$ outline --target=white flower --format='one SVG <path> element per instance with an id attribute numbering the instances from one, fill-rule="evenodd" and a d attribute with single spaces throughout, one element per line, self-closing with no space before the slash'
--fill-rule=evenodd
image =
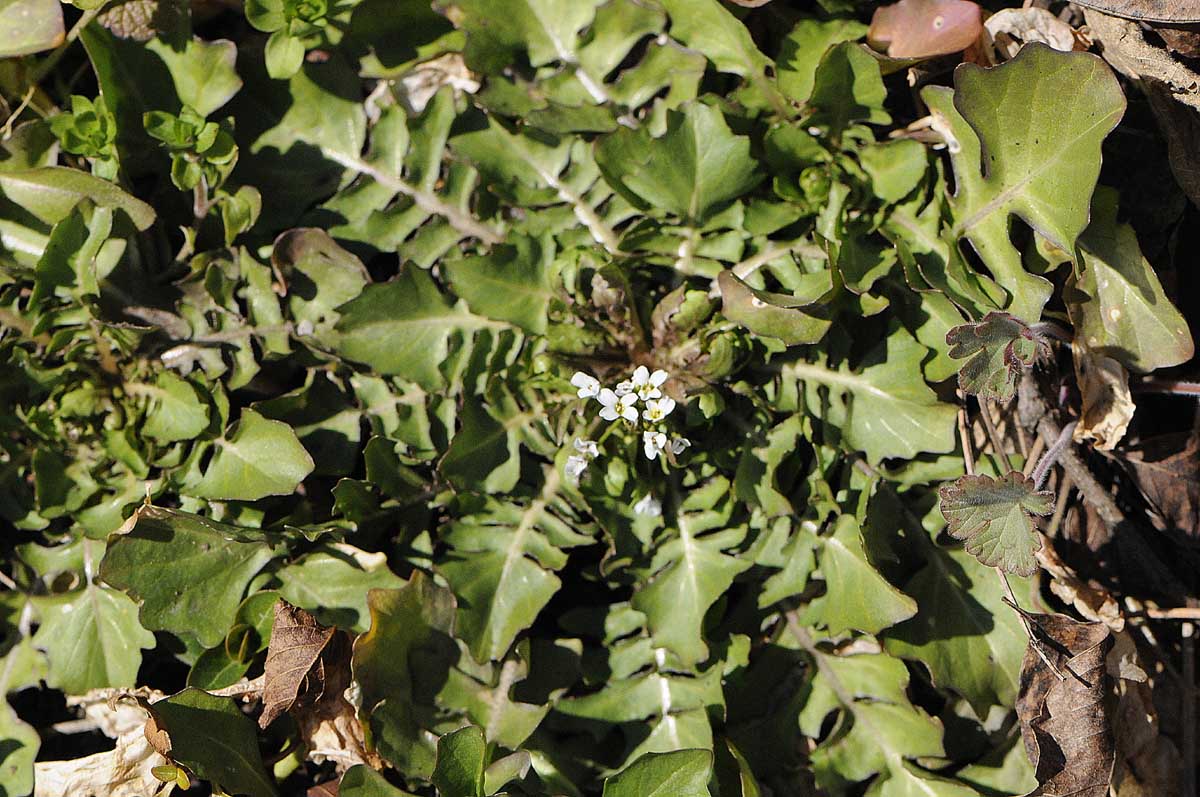
<path id="1" fill-rule="evenodd" d="M 587 458 L 595 458 L 599 456 L 598 444 L 594 441 L 579 438 L 575 438 L 573 445 L 575 451 Z"/>
<path id="2" fill-rule="evenodd" d="M 657 517 L 661 515 L 662 509 L 661 503 L 650 494 L 647 494 L 634 505 L 633 509 L 636 514 L 652 517 Z"/>
<path id="3" fill-rule="evenodd" d="M 643 434 L 643 443 L 645 456 L 650 460 L 654 460 L 666 449 L 668 442 L 666 434 L 662 432 L 646 431 Z"/>
<path id="4" fill-rule="evenodd" d="M 632 381 L 626 380 L 616 384 L 615 393 L 619 396 L 624 396 L 633 392 L 634 388 Z"/>
<path id="5" fill-rule="evenodd" d="M 685 438 L 681 438 L 677 437 L 672 439 L 670 445 L 670 451 L 673 455 L 677 456 L 687 449 L 691 444 L 689 440 Z"/>
<path id="6" fill-rule="evenodd" d="M 659 388 L 668 379 L 668 373 L 660 368 L 651 374 L 646 366 L 639 366 L 635 371 L 630 383 L 631 387 L 643 401 L 659 398 L 662 394 Z"/>
<path id="7" fill-rule="evenodd" d="M 586 457 L 573 455 L 568 457 L 564 469 L 568 477 L 574 482 L 578 482 L 579 478 L 588 467 L 589 461 Z"/>
<path id="8" fill-rule="evenodd" d="M 620 396 L 608 388 L 603 388 L 597 397 L 603 408 L 600 412 L 600 417 L 609 421 L 615 421 L 620 417 L 632 423 L 637 421 L 638 415 L 636 407 L 637 395 L 632 393 Z"/>
<path id="9" fill-rule="evenodd" d="M 646 407 L 641 416 L 648 422 L 655 423 L 662 421 L 674 410 L 676 403 L 673 399 L 668 397 L 659 399 L 650 399 L 645 402 Z"/>
<path id="10" fill-rule="evenodd" d="M 578 398 L 586 398 L 597 396 L 601 388 L 600 382 L 592 376 L 580 371 L 576 371 L 571 379 L 571 384 L 578 389 Z"/>

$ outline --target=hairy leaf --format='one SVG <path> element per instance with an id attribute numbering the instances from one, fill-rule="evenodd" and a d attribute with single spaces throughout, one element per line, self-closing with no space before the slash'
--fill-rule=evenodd
<path id="1" fill-rule="evenodd" d="M 986 475 L 964 476 L 939 488 L 942 512 L 948 523 L 948 530 L 951 535 L 966 542 L 966 549 L 983 563 L 1017 575 L 1030 576 L 1038 570 L 1034 556 L 1041 544 L 1032 515 L 1049 515 L 1053 507 L 1053 493 L 1037 490 L 1033 482 L 1018 472 L 1010 472 L 998 479 Z"/>
<path id="2" fill-rule="evenodd" d="M 967 360 L 959 368 L 959 385 L 963 391 L 980 397 L 1008 401 L 1014 395 L 1017 383 L 1025 369 L 1033 364 L 1042 345 L 1036 335 L 1022 322 L 1008 313 L 990 312 L 981 321 L 957 326 L 946 332 L 946 342 L 949 346 L 949 357 Z"/>

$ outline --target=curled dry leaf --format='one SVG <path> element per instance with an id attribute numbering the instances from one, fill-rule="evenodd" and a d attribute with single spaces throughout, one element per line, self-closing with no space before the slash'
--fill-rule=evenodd
<path id="1" fill-rule="evenodd" d="M 980 8 L 976 3 L 965 0 L 901 0 L 895 4 L 878 8 L 873 15 L 868 35 L 868 43 L 894 58 L 924 58 L 961 52 L 976 41 L 983 29 Z"/>
<path id="2" fill-rule="evenodd" d="M 1061 559 L 1051 545 L 1044 545 L 1036 554 L 1038 563 L 1051 577 L 1049 585 L 1051 592 L 1064 602 L 1074 607 L 1082 616 L 1091 621 L 1103 623 L 1115 632 L 1124 629 L 1125 621 L 1118 604 L 1111 594 L 1101 586 L 1083 580 L 1067 565 Z"/>
<path id="3" fill-rule="evenodd" d="M 1081 415 L 1073 436 L 1076 441 L 1095 440 L 1097 449 L 1111 451 L 1123 438 L 1136 408 L 1131 396 L 1128 381 L 1128 373 L 1122 365 L 1114 359 L 1095 352 L 1078 343 L 1072 343 L 1074 366 L 1082 398 Z"/>
<path id="4" fill-rule="evenodd" d="M 143 730 L 153 722 L 139 705 L 125 702 L 110 705 L 108 696 L 98 697 L 94 695 L 71 699 L 83 707 L 86 715 L 103 732 L 117 741 L 113 749 L 81 758 L 63 761 L 40 761 L 35 764 L 35 797 L 90 797 L 95 794 L 110 797 L 142 797 L 156 793 L 162 785 L 152 774 L 153 768 L 168 762 Z"/>
<path id="5" fill-rule="evenodd" d="M 1194 540 L 1200 532 L 1200 440 L 1191 432 L 1182 434 L 1170 434 L 1146 439 L 1128 452 L 1124 460 L 1139 489 L 1166 524 Z"/>
<path id="6" fill-rule="evenodd" d="M 1101 623 L 1079 622 L 1064 616 L 1029 614 L 1041 644 L 1042 656 L 1030 645 L 1023 661 L 1016 708 L 1027 753 L 1034 764 L 1039 787 L 1028 795 L 1071 795 L 1075 797 L 1107 797 L 1115 758 L 1115 742 L 1110 723 L 1112 681 L 1106 668 L 1106 658 L 1114 643 L 1109 629 Z M 1046 656 L 1057 672 L 1048 666 L 1042 655 Z"/>
<path id="7" fill-rule="evenodd" d="M 401 78 L 400 82 L 401 96 L 410 110 L 418 114 L 423 112 L 428 103 L 443 86 L 449 85 L 457 92 L 473 94 L 479 90 L 481 85 L 474 74 L 468 69 L 460 53 L 448 53 L 420 64 Z"/>
<path id="8" fill-rule="evenodd" d="M 322 627 L 311 614 L 282 600 L 275 605 L 275 615 L 265 668 L 265 678 L 263 698 L 263 711 L 259 719 L 260 727 L 265 728 L 279 716 L 290 709 L 302 695 L 319 697 L 324 688 L 324 675 L 321 656 L 337 629 Z"/>
<path id="9" fill-rule="evenodd" d="M 1043 7 L 1005 8 L 990 17 L 983 23 L 1001 60 L 1008 60 L 1015 56 L 1022 46 L 1034 42 L 1041 42 L 1059 51 L 1068 52 L 1076 49 L 1077 38 L 1074 29 Z"/>
<path id="10" fill-rule="evenodd" d="M 310 759 L 317 763 L 332 759 L 340 772 L 356 764 L 367 764 L 378 769 L 383 764 L 374 753 L 367 751 L 362 728 L 353 706 L 344 695 L 351 684 L 350 666 L 351 646 L 350 637 L 342 630 L 321 626 L 312 614 L 281 600 L 275 605 L 275 616 L 265 669 L 263 695 L 264 709 L 258 724 L 264 728 L 285 711 L 291 714 L 299 729 Z"/>

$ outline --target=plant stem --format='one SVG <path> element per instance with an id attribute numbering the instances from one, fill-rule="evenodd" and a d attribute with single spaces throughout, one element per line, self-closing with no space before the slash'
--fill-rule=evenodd
<path id="1" fill-rule="evenodd" d="M 43 61 L 38 66 L 31 78 L 31 84 L 36 85 L 42 81 L 57 64 L 71 44 L 78 38 L 82 31 L 103 10 L 105 3 L 101 4 L 95 8 L 85 11 L 70 30 L 62 43 Z"/>
<path id="2" fill-rule="evenodd" d="M 1031 480 L 1035 483 L 1035 488 L 1040 490 L 1044 483 L 1050 470 L 1072 439 L 1077 423 L 1071 422 L 1062 428 L 1056 440 L 1045 453 L 1039 461 L 1031 476 Z"/>
<path id="3" fill-rule="evenodd" d="M 990 408 L 990 402 L 982 400 L 979 404 L 980 415 L 992 446 L 994 452 L 998 454 L 1006 471 L 1014 470 L 1009 454 L 1006 449 L 991 416 Z"/>

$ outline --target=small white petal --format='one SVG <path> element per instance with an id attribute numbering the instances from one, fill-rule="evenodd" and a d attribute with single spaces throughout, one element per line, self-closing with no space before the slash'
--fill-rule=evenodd
<path id="1" fill-rule="evenodd" d="M 661 515 L 662 509 L 661 503 L 650 494 L 647 494 L 634 505 L 633 509 L 636 514 L 652 517 L 657 517 Z"/>
<path id="2" fill-rule="evenodd" d="M 673 438 L 670 444 L 670 450 L 673 455 L 679 455 L 691 445 L 690 441 L 685 438 Z"/>
<path id="3" fill-rule="evenodd" d="M 648 368 L 643 365 L 636 368 L 632 378 L 632 382 L 635 387 L 639 387 L 648 383 L 650 375 Z"/>
<path id="4" fill-rule="evenodd" d="M 571 384 L 578 388 L 578 398 L 586 398 L 597 395 L 600 389 L 600 382 L 591 375 L 578 371 L 571 377 Z"/>
<path id="5" fill-rule="evenodd" d="M 582 455 L 591 458 L 595 458 L 599 456 L 598 444 L 594 441 L 584 439 L 576 438 L 573 444 L 574 449 Z"/>
<path id="6" fill-rule="evenodd" d="M 625 405 L 621 411 L 621 417 L 634 424 L 638 418 L 638 413 L 636 407 L 629 405 Z"/>
<path id="7" fill-rule="evenodd" d="M 610 389 L 606 388 L 600 391 L 596 399 L 606 408 L 613 407 L 618 403 L 619 398 L 622 399 L 625 397 L 620 397 Z"/>
<path id="8" fill-rule="evenodd" d="M 634 387 L 631 381 L 627 380 L 621 382 L 616 386 L 615 391 L 618 396 L 623 396 L 631 393 L 634 391 Z"/>
<path id="9" fill-rule="evenodd" d="M 615 405 L 606 405 L 600 411 L 599 416 L 603 419 L 609 421 L 615 421 L 619 417 Z"/>
<path id="10" fill-rule="evenodd" d="M 588 461 L 585 457 L 572 455 L 567 459 L 564 469 L 569 478 L 576 482 L 588 467 Z"/>
<path id="11" fill-rule="evenodd" d="M 668 372 L 662 369 L 657 369 L 651 375 L 649 379 L 649 383 L 656 388 L 661 386 L 669 376 Z"/>

